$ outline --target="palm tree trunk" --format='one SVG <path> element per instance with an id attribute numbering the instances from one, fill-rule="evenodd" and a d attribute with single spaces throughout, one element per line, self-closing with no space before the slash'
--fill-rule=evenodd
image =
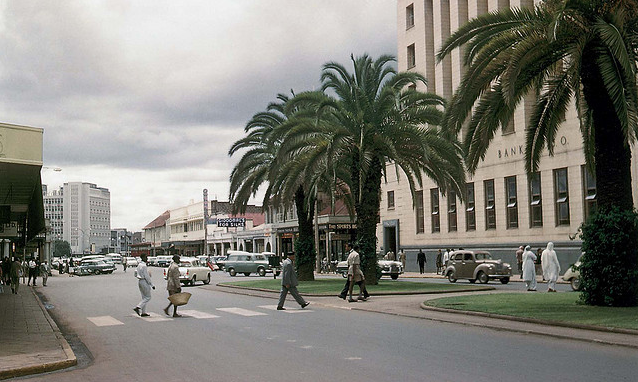
<path id="1" fill-rule="evenodd" d="M 314 208 L 314 203 L 308 203 L 306 199 L 305 192 L 302 186 L 299 186 L 295 194 L 295 202 L 298 219 L 299 236 L 295 242 L 296 264 L 299 281 L 310 281 L 314 280 L 314 269 L 316 258 L 316 254 L 314 246 L 314 232 L 313 228 Z"/>
<path id="2" fill-rule="evenodd" d="M 587 102 L 591 109 L 594 127 L 596 182 L 598 208 L 602 211 L 608 211 L 612 206 L 616 206 L 623 210 L 633 210 L 633 203 L 631 181 L 631 152 L 622 130 L 620 122 L 604 84 L 600 71 L 596 62 L 596 53 L 593 47 L 588 47 L 583 55 L 582 72 L 583 92 Z"/>
<path id="3" fill-rule="evenodd" d="M 374 158 L 371 164 L 366 176 L 363 180 L 359 203 L 355 206 L 357 214 L 357 241 L 359 245 L 363 271 L 366 279 L 366 283 L 375 285 L 378 283 L 377 272 L 376 245 L 376 231 L 379 215 L 380 196 L 379 192 L 381 184 L 382 170 L 382 162 L 380 158 Z"/>

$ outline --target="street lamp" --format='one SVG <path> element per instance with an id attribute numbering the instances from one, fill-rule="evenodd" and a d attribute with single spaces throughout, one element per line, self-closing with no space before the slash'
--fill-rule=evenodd
<path id="1" fill-rule="evenodd" d="M 87 235 L 86 234 L 84 230 L 78 227 L 74 229 L 82 233 L 82 253 L 85 253 L 84 239 L 85 239 Z"/>

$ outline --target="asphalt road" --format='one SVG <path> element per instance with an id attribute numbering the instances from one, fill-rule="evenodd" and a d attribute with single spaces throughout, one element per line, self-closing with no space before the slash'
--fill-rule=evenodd
<path id="1" fill-rule="evenodd" d="M 139 317 L 131 310 L 141 298 L 132 272 L 70 278 L 65 275 L 49 278 L 49 287 L 40 289 L 47 301 L 49 310 L 78 352 L 83 352 L 78 340 L 89 350 L 80 356 L 80 366 L 69 370 L 28 378 L 35 381 L 300 381 L 537 381 L 555 380 L 578 381 L 635 381 L 638 374 L 638 351 L 617 347 L 492 330 L 382 314 L 342 309 L 314 304 L 302 311 L 289 295 L 286 304 L 288 311 L 274 311 L 275 299 L 225 293 L 212 285 L 183 288 L 193 294 L 190 303 L 182 309 L 185 317 L 175 319 L 164 317 L 161 309 L 168 303 L 161 268 L 150 268 L 157 288 L 149 305 L 153 318 L 146 320 Z M 213 283 L 231 279 L 227 274 L 214 273 Z"/>

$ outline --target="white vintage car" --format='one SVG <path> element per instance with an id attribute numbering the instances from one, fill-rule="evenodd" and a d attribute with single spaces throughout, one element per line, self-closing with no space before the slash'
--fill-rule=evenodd
<path id="1" fill-rule="evenodd" d="M 399 275 L 404 273 L 402 262 L 389 260 L 380 259 L 376 261 L 381 271 L 381 276 L 390 276 L 394 280 L 398 279 Z M 337 273 L 341 273 L 344 278 L 346 278 L 348 269 L 347 261 L 342 261 L 337 264 Z"/>
<path id="2" fill-rule="evenodd" d="M 206 266 L 201 264 L 197 258 L 187 257 L 181 257 L 179 266 L 180 276 L 180 282 L 183 284 L 187 284 L 194 285 L 196 281 L 201 281 L 205 284 L 209 284 L 211 278 L 210 273 L 210 269 Z M 165 268 L 163 273 L 164 279 L 167 279 L 167 268 Z"/>

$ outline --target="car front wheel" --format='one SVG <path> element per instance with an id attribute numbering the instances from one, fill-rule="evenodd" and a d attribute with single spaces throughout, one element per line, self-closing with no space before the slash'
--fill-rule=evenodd
<path id="1" fill-rule="evenodd" d="M 232 277 L 236 276 L 236 270 L 233 268 L 229 268 L 228 271 L 229 275 Z"/>
<path id="2" fill-rule="evenodd" d="M 455 283 L 457 280 L 455 276 L 455 272 L 453 271 L 449 271 L 447 275 L 448 276 L 448 280 L 452 283 Z"/>
<path id="3" fill-rule="evenodd" d="M 487 284 L 489 280 L 489 279 L 488 275 L 484 272 L 483 273 L 482 271 L 477 274 L 477 280 L 482 284 Z"/>
<path id="4" fill-rule="evenodd" d="M 510 278 L 508 277 L 504 277 L 506 278 L 501 278 L 500 281 L 502 284 L 508 284 L 510 280 Z"/>
<path id="5" fill-rule="evenodd" d="M 96 275 L 98 275 L 102 272 L 98 269 L 97 269 L 93 271 L 95 272 L 93 273 Z"/>
<path id="6" fill-rule="evenodd" d="M 581 285 L 580 278 L 576 277 L 574 278 L 572 278 L 570 282 L 571 288 L 575 291 L 579 291 L 581 287 Z"/>
<path id="7" fill-rule="evenodd" d="M 211 280 L 210 273 L 207 275 L 207 279 L 204 281 L 202 282 L 206 285 L 208 285 L 209 284 Z"/>
<path id="8" fill-rule="evenodd" d="M 264 277 L 266 274 L 266 270 L 263 268 L 259 268 L 258 271 L 258 275 L 262 277 Z"/>

